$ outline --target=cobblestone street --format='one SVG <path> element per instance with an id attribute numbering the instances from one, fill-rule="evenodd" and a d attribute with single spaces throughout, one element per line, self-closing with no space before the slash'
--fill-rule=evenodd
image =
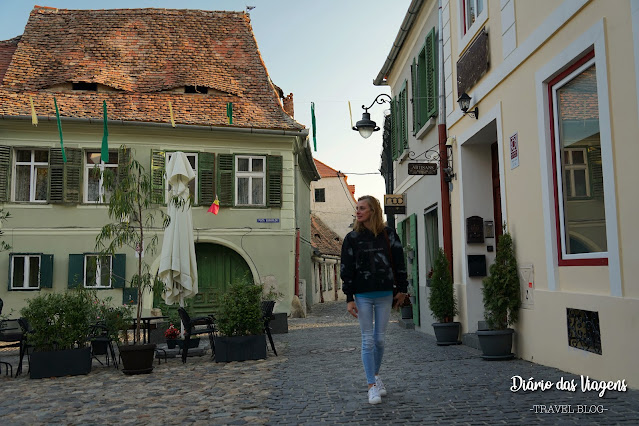
<path id="1" fill-rule="evenodd" d="M 152 375 L 126 376 L 119 371 L 95 363 L 90 375 L 52 379 L 30 380 L 27 373 L 15 378 L 0 375 L 0 415 L 3 425 L 41 424 L 182 424 L 334 424 L 338 423 L 385 424 L 611 424 L 639 422 L 639 390 L 607 391 L 603 399 L 594 391 L 582 392 L 578 385 L 575 392 L 552 390 L 529 392 L 510 392 L 511 376 L 556 382 L 562 378 L 579 382 L 579 376 L 520 360 L 497 362 L 483 361 L 476 350 L 465 346 L 438 347 L 432 337 L 399 327 L 394 316 L 387 332 L 387 349 L 381 373 L 389 392 L 380 405 L 372 406 L 367 403 L 366 385 L 360 357 L 360 341 L 357 321 L 346 314 L 344 302 L 331 302 L 316 307 L 307 319 L 289 319 L 289 334 L 274 335 L 278 356 L 269 351 L 267 360 L 224 364 L 212 362 L 210 356 L 190 357 L 186 366 L 178 359 L 169 359 L 168 363 L 156 364 Z M 16 358 L 3 352 L 0 356 L 17 366 Z"/>

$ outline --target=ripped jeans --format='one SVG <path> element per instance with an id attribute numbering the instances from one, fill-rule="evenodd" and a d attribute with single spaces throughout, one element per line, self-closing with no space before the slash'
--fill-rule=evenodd
<path id="1" fill-rule="evenodd" d="M 374 298 L 363 297 L 356 295 L 354 297 L 358 312 L 358 319 L 360 324 L 362 339 L 362 344 L 361 355 L 368 384 L 375 384 L 375 374 L 379 372 L 381 365 L 384 352 L 384 345 L 385 333 L 390 317 L 393 297 L 392 294 L 387 296 Z"/>

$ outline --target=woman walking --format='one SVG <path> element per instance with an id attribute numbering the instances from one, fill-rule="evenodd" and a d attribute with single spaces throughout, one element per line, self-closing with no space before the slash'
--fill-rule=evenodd
<path id="1" fill-rule="evenodd" d="M 362 196 L 357 200 L 355 229 L 344 238 L 341 255 L 341 277 L 343 281 L 343 291 L 347 297 L 347 311 L 359 320 L 361 330 L 362 344 L 361 354 L 368 385 L 368 400 L 371 405 L 381 403 L 381 397 L 388 394 L 379 374 L 384 351 L 384 338 L 393 303 L 403 304 L 408 285 L 402 245 L 396 232 L 383 222 L 381 206 L 378 200 L 372 196 Z M 393 296 L 394 286 L 398 294 Z"/>

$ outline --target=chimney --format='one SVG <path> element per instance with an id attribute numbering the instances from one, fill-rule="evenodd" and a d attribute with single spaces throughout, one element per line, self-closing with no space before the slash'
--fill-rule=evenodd
<path id="1" fill-rule="evenodd" d="M 293 118 L 294 118 L 294 110 L 293 95 L 291 92 L 290 94 L 283 98 L 283 108 L 285 112 Z"/>

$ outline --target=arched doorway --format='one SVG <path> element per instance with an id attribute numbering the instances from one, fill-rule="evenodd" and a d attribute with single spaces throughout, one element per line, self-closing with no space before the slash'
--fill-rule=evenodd
<path id="1" fill-rule="evenodd" d="M 194 316 L 202 316 L 216 312 L 222 296 L 234 281 L 244 279 L 253 280 L 250 268 L 242 256 L 232 249 L 222 245 L 211 243 L 196 243 L 195 248 L 198 273 L 198 293 L 195 297 L 186 300 L 186 304 L 189 308 L 189 312 Z M 156 294 L 154 298 L 154 306 L 161 307 L 163 312 L 177 311 L 177 306 L 166 306 L 162 301 L 161 295 Z"/>

